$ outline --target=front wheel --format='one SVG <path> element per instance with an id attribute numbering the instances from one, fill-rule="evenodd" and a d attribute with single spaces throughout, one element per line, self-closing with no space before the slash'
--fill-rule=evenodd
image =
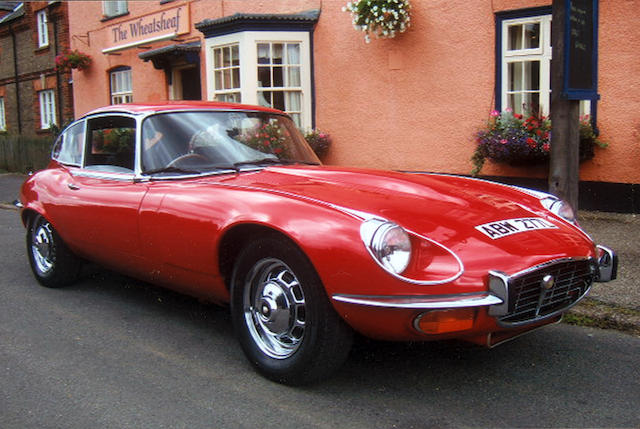
<path id="1" fill-rule="evenodd" d="M 43 216 L 39 215 L 29 222 L 26 237 L 27 253 L 33 274 L 41 285 L 54 288 L 64 286 L 75 281 L 80 273 L 81 262 L 67 247 L 53 227 Z"/>
<path id="2" fill-rule="evenodd" d="M 278 237 L 269 237 L 250 243 L 241 253 L 234 268 L 232 280 L 232 317 L 235 329 L 243 350 L 250 361 L 264 376 L 275 381 L 291 385 L 306 384 L 321 379 L 339 367 L 347 357 L 352 339 L 352 332 L 331 307 L 319 277 L 306 257 L 293 243 Z"/>

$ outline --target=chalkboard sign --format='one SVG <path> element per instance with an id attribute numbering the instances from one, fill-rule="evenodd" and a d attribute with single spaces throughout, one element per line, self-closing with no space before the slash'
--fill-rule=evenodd
<path id="1" fill-rule="evenodd" d="M 598 19 L 598 0 L 566 0 L 565 25 L 564 80 L 564 89 L 563 94 L 566 98 L 575 100 L 586 99 L 598 99 L 597 88 L 597 41 Z"/>

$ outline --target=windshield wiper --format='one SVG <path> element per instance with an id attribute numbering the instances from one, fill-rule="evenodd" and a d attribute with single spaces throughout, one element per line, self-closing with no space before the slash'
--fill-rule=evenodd
<path id="1" fill-rule="evenodd" d="M 172 173 L 193 174 L 199 174 L 203 172 L 199 170 L 193 170 L 185 169 L 173 166 L 167 166 L 169 167 L 164 167 L 146 171 L 144 173 L 148 175 L 152 175 L 162 173 Z"/>

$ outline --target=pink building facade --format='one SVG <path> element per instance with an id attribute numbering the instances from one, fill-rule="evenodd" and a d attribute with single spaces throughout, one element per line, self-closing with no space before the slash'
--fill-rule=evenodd
<path id="1" fill-rule="evenodd" d="M 516 111 L 529 102 L 548 114 L 550 89 L 549 84 L 551 2 L 535 0 L 510 0 L 476 1 L 452 0 L 412 1 L 410 29 L 392 39 L 375 39 L 366 44 L 362 33 L 353 28 L 350 14 L 342 10 L 347 0 L 277 0 L 269 1 L 218 0 L 164 1 L 69 2 L 71 46 L 92 56 L 94 64 L 87 70 L 73 72 L 74 103 L 76 116 L 103 105 L 120 102 L 143 102 L 173 99 L 213 99 L 271 105 L 289 112 L 303 130 L 314 127 L 332 135 L 333 143 L 325 163 L 391 169 L 470 174 L 476 132 L 484 126 L 492 110 L 510 107 Z M 599 58 L 598 89 L 602 99 L 582 109 L 597 114 L 597 126 L 608 148 L 596 150 L 595 158 L 580 165 L 584 194 L 599 202 L 597 208 L 640 212 L 640 93 L 640 34 L 635 26 L 640 20 L 640 9 L 621 1 L 601 1 L 599 13 Z M 481 173 L 493 177 L 537 179 L 544 184 L 546 167 L 511 167 L 488 162 Z M 519 32 L 536 43 L 521 51 L 512 50 L 505 35 Z M 517 69 L 521 85 L 514 85 L 511 73 Z"/>

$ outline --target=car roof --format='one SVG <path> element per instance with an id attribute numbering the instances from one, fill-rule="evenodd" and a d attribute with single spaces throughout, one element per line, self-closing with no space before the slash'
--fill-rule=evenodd
<path id="1" fill-rule="evenodd" d="M 171 111 L 208 110 L 215 110 L 226 111 L 230 110 L 257 111 L 280 114 L 284 114 L 282 111 L 270 108 L 260 106 L 231 103 L 212 101 L 164 101 L 156 103 L 131 103 L 110 105 L 95 109 L 82 116 L 85 117 L 102 113 L 128 113 L 132 114 L 153 113 Z"/>

